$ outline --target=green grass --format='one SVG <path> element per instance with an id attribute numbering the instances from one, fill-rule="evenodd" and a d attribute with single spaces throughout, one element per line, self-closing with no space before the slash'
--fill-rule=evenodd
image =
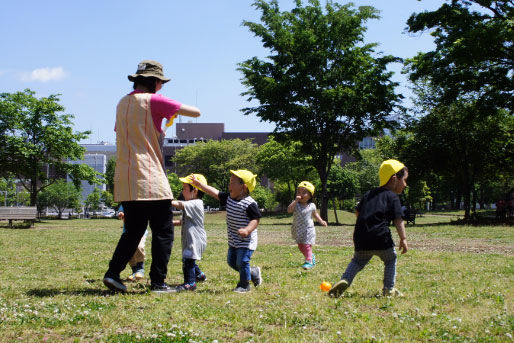
<path id="1" fill-rule="evenodd" d="M 0 341 L 55 342 L 59 341 L 152 342 L 391 342 L 402 341 L 509 342 L 514 334 L 513 296 L 514 292 L 514 226 L 477 226 L 451 225 L 452 217 L 428 216 L 417 218 L 416 225 L 406 227 L 410 251 L 399 257 L 397 271 L 397 286 L 406 296 L 402 298 L 379 297 L 383 268 L 377 257 L 358 275 L 347 293 L 340 299 L 329 298 L 318 289 L 321 281 L 337 281 L 353 254 L 352 237 L 354 217 L 351 213 L 338 212 L 339 226 L 317 227 L 318 244 L 314 248 L 318 264 L 312 271 L 301 271 L 302 256 L 290 236 L 291 217 L 285 215 L 264 217 L 259 228 L 259 246 L 251 262 L 262 267 L 264 284 L 248 294 L 236 294 L 231 291 L 239 276 L 225 263 L 227 246 L 224 213 L 207 214 L 208 248 L 200 265 L 209 278 L 194 293 L 157 295 L 148 292 L 145 283 L 128 284 L 129 295 L 113 295 L 105 289 L 101 280 L 121 232 L 121 222 L 114 219 L 45 221 L 30 229 L 9 229 L 6 222 L 0 222 L 0 333 Z M 182 279 L 180 252 L 180 230 L 176 230 L 175 244 L 169 265 L 168 282 L 177 285 Z M 130 273 L 127 268 L 121 276 L 125 277 Z M 152 259 L 148 255 L 147 272 Z M 335 222 L 332 211 L 328 220 Z M 151 235 L 146 245 L 149 252 Z"/>

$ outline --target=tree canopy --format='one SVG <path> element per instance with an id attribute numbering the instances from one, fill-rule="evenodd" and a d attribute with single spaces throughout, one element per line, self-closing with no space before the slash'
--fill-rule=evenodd
<path id="1" fill-rule="evenodd" d="M 94 169 L 84 164 L 70 164 L 68 160 L 79 160 L 83 158 L 85 149 L 78 144 L 79 141 L 88 137 L 89 132 L 73 132 L 72 125 L 72 114 L 58 114 L 65 110 L 59 103 L 58 95 L 52 95 L 48 97 L 36 98 L 33 91 L 27 89 L 22 92 L 0 94 L 0 143 L 3 147 L 0 151 L 0 165 L 2 165 L 2 174 L 10 173 L 18 178 L 31 195 L 30 205 L 35 206 L 38 192 L 57 180 L 61 176 L 68 174 L 78 187 L 81 180 L 92 182 L 97 182 L 97 174 Z M 48 165 L 55 169 L 54 175 L 48 174 Z"/>
<path id="2" fill-rule="evenodd" d="M 320 195 L 322 199 L 321 216 L 326 220 L 328 199 L 326 192 L 326 182 L 335 155 L 341 152 L 349 152 L 354 150 L 358 141 L 369 135 L 376 135 L 385 127 L 392 127 L 396 123 L 389 120 L 401 97 L 393 92 L 397 84 L 391 80 L 392 73 L 387 70 L 387 64 L 400 61 L 397 57 L 380 55 L 375 50 L 376 44 L 364 44 L 365 22 L 378 17 L 377 10 L 367 5 L 354 10 L 350 5 L 342 5 L 328 1 L 323 8 L 317 0 L 310 0 L 304 7 L 300 0 L 296 0 L 296 8 L 288 12 L 281 12 L 277 1 L 254 1 L 254 6 L 261 11 L 261 23 L 242 22 L 253 34 L 261 39 L 263 46 L 271 52 L 265 61 L 254 57 L 239 64 L 239 70 L 243 73 L 242 83 L 248 89 L 243 93 L 249 101 L 257 100 L 258 104 L 242 109 L 244 115 L 255 114 L 263 120 L 277 124 L 274 133 L 278 140 L 302 141 L 301 152 L 311 157 L 312 164 L 318 172 L 322 185 Z"/>
<path id="3" fill-rule="evenodd" d="M 257 151 L 257 145 L 248 140 L 233 139 L 217 141 L 211 140 L 204 142 L 198 142 L 194 145 L 187 146 L 177 151 L 174 160 L 178 165 L 179 172 L 179 176 L 185 176 L 191 173 L 199 173 L 204 175 L 210 185 L 214 185 L 223 191 L 227 191 L 230 177 L 229 170 L 242 169 L 246 169 L 256 173 L 256 165 L 255 158 Z"/>
<path id="4" fill-rule="evenodd" d="M 52 184 L 40 192 L 38 196 L 38 207 L 41 211 L 45 207 L 50 207 L 55 209 L 58 214 L 58 218 L 62 218 L 62 214 L 65 209 L 73 209 L 78 210 L 80 207 L 81 191 L 71 183 L 67 182 L 63 179 L 61 179 Z"/>
<path id="5" fill-rule="evenodd" d="M 514 21 L 514 5 L 512 1 L 474 0 L 453 0 L 443 4 L 438 10 L 412 14 L 407 23 L 409 32 L 415 33 L 431 30 L 431 35 L 435 37 L 436 50 L 417 55 L 407 62 L 411 80 L 416 81 L 429 76 L 432 83 L 441 89 L 440 96 L 441 101 L 449 103 L 470 93 L 477 99 L 477 106 L 492 108 L 507 108 L 512 113 L 514 106 L 513 88 L 514 82 Z"/>

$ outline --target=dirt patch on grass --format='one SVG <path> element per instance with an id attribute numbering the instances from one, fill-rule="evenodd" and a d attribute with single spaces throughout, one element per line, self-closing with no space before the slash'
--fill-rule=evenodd
<path id="1" fill-rule="evenodd" d="M 500 254 L 510 256 L 514 256 L 514 246 L 503 242 L 497 242 L 482 238 L 454 238 L 450 239 L 446 238 L 427 238 L 424 234 L 414 233 L 408 236 L 409 249 L 432 251 L 477 253 Z M 353 248 L 353 228 L 343 226 L 337 229 L 331 228 L 317 228 L 317 235 L 316 244 L 322 246 L 336 246 Z M 283 229 L 259 228 L 259 244 L 295 245 L 289 229 Z M 393 238 L 397 243 L 398 239 L 394 233 Z"/>

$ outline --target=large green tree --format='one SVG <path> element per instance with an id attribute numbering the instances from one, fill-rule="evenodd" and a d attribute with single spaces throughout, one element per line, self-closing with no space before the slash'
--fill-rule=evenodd
<path id="1" fill-rule="evenodd" d="M 421 53 L 409 60 L 410 79 L 414 81 L 430 77 L 432 84 L 441 89 L 440 100 L 447 105 L 471 92 L 476 98 L 476 106 L 484 107 L 489 109 L 506 108 L 512 113 L 514 106 L 514 59 L 514 5 L 513 1 L 473 0 L 452 0 L 445 3 L 436 10 L 413 14 L 407 22 L 409 32 L 413 33 L 430 31 L 435 40 L 436 48 L 432 51 Z"/>
<path id="2" fill-rule="evenodd" d="M 292 141 L 284 144 L 277 141 L 271 136 L 268 142 L 259 147 L 256 158 L 256 162 L 260 173 L 275 182 L 285 183 L 289 191 L 292 200 L 297 185 L 304 180 L 311 180 L 311 176 L 315 171 L 310 162 L 310 157 L 301 153 L 301 142 L 296 142 Z"/>
<path id="3" fill-rule="evenodd" d="M 58 214 L 60 220 L 65 209 L 73 209 L 78 210 L 80 207 L 80 202 L 82 195 L 80 189 L 74 186 L 73 184 L 61 179 L 42 190 L 38 195 L 38 203 L 40 203 L 46 207 L 54 208 Z"/>
<path id="4" fill-rule="evenodd" d="M 364 43 L 365 24 L 368 20 L 379 18 L 377 10 L 367 5 L 354 10 L 350 4 L 342 5 L 328 1 L 323 8 L 318 0 L 310 0 L 304 7 L 301 0 L 296 0 L 296 8 L 288 12 L 281 12 L 276 0 L 269 1 L 259 0 L 253 4 L 261 13 L 261 23 L 242 22 L 253 34 L 261 39 L 263 45 L 271 54 L 264 60 L 254 57 L 239 64 L 239 70 L 243 73 L 242 83 L 248 89 L 243 94 L 257 105 L 242 110 L 245 115 L 255 114 L 264 121 L 276 123 L 274 133 L 278 140 L 302 141 L 301 153 L 310 156 L 312 165 L 318 173 L 322 184 L 319 194 L 321 201 L 321 215 L 326 221 L 328 200 L 326 183 L 336 153 L 353 151 L 360 140 L 369 135 L 375 136 L 385 127 L 394 126 L 393 122 L 389 120 L 400 98 L 394 91 L 397 84 L 391 81 L 392 72 L 387 71 L 387 64 L 399 61 L 394 56 L 383 56 L 375 51 L 376 45 Z"/>
<path id="5" fill-rule="evenodd" d="M 414 129 L 415 136 L 411 149 L 417 153 L 419 161 L 418 165 L 424 164 L 424 168 L 420 172 L 432 172 L 449 180 L 456 186 L 463 198 L 466 219 L 470 219 L 471 204 L 476 201 L 472 196 L 478 183 L 492 178 L 497 179 L 499 175 L 514 175 L 514 117 L 505 110 L 494 110 L 485 115 L 479 112 L 484 109 L 473 102 L 457 102 L 447 106 L 437 106 L 427 115 L 421 119 Z"/>
<path id="6" fill-rule="evenodd" d="M 79 160 L 83 158 L 85 149 L 79 145 L 79 141 L 88 137 L 89 132 L 73 132 L 72 125 L 72 115 L 58 113 L 65 110 L 59 103 L 58 95 L 52 95 L 48 97 L 36 98 L 33 91 L 27 89 L 22 92 L 0 94 L 0 143 L 2 147 L 0 151 L 0 162 L 2 174 L 9 172 L 20 180 L 31 196 L 30 201 L 31 206 L 35 206 L 38 192 L 53 183 L 61 176 L 68 174 L 77 186 L 82 179 L 92 182 L 97 182 L 97 174 L 94 169 L 84 164 L 70 164 L 68 160 Z M 56 173 L 48 174 L 48 166 L 54 168 Z"/>
<path id="7" fill-rule="evenodd" d="M 256 162 L 255 157 L 257 153 L 257 145 L 248 140 L 233 139 L 217 141 L 211 140 L 204 142 L 198 142 L 194 145 L 187 146 L 177 151 L 173 161 L 178 164 L 179 176 L 185 176 L 191 173 L 196 173 L 203 174 L 206 178 L 209 184 L 213 185 L 223 191 L 227 191 L 230 177 L 229 170 L 240 169 L 246 169 L 256 173 Z"/>

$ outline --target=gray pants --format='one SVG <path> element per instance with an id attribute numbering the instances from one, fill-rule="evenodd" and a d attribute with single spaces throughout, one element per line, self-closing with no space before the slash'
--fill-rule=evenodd
<path id="1" fill-rule="evenodd" d="M 355 251 L 352 259 L 341 278 L 346 280 L 350 285 L 356 275 L 356 274 L 364 268 L 373 256 L 378 256 L 384 263 L 384 277 L 383 281 L 384 289 L 389 289 L 393 288 L 395 283 L 396 267 L 397 254 L 394 248 L 383 250 L 377 250 Z"/>

